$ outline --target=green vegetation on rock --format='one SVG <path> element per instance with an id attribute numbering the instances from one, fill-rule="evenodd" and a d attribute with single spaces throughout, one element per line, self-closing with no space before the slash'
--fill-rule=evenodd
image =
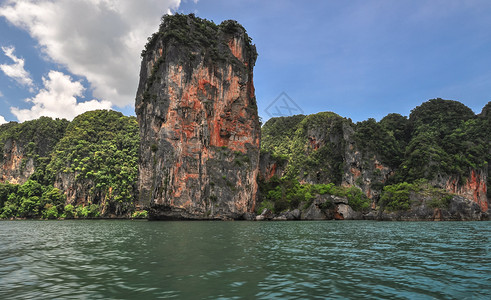
<path id="1" fill-rule="evenodd" d="M 466 183 L 471 172 L 483 173 L 487 175 L 487 198 L 491 195 L 491 184 L 489 162 L 491 158 L 491 104 L 487 103 L 480 115 L 475 115 L 468 107 L 456 101 L 439 99 L 432 99 L 413 109 L 409 118 L 396 114 L 389 114 L 378 122 L 373 118 L 355 124 L 330 112 L 269 119 L 262 128 L 262 141 L 261 150 L 263 156 L 269 154 L 267 163 L 281 167 L 281 171 L 268 181 L 260 177 L 260 190 L 259 207 L 272 207 L 275 211 L 295 208 L 299 201 L 306 201 L 317 193 L 312 187 L 328 184 L 336 186 L 345 185 L 363 188 L 362 196 L 371 195 L 375 201 L 389 211 L 411 209 L 410 195 L 418 195 L 422 197 L 429 193 L 434 196 L 426 203 L 428 207 L 439 208 L 448 206 L 450 196 L 441 192 L 447 180 L 453 180 L 461 185 Z M 352 209 L 361 210 L 368 208 L 368 201 L 358 205 L 351 201 Z"/>
<path id="2" fill-rule="evenodd" d="M 491 195 L 490 163 L 491 159 L 491 103 L 487 104 L 478 116 L 460 102 L 438 99 L 433 99 L 415 108 L 409 118 L 396 114 L 390 114 L 378 122 L 372 118 L 356 124 L 331 112 L 269 119 L 262 129 L 262 155 L 269 154 L 267 163 L 276 164 L 282 171 L 268 179 L 259 176 L 259 198 L 256 211 L 267 208 L 276 213 L 309 206 L 316 197 L 326 194 L 344 198 L 355 211 L 368 210 L 371 201 L 367 196 L 367 186 L 373 194 L 378 207 L 388 211 L 404 211 L 422 203 L 430 208 L 448 208 L 452 195 L 441 189 L 442 178 L 455 178 L 456 182 L 465 183 L 471 171 L 482 172 L 487 175 L 487 197 Z M 0 184 L 0 218 L 96 218 L 108 213 L 136 218 L 146 218 L 147 211 L 134 211 L 136 188 L 138 149 L 138 125 L 134 117 L 127 117 L 117 112 L 100 110 L 84 113 L 70 122 L 46 117 L 22 123 L 11 122 L 0 126 L 0 145 L 5 153 L 16 147 L 25 156 L 20 167 L 30 158 L 34 163 L 34 173 L 22 184 L 11 184 L 7 182 Z M 67 202 L 65 192 L 54 187 L 66 181 L 83 190 L 85 202 Z M 246 166 L 249 158 L 238 153 L 232 153 L 236 167 Z M 386 170 L 382 173 L 381 168 L 372 166 L 377 159 Z M 346 184 L 351 175 L 354 179 L 351 184 Z M 366 175 L 355 175 L 357 169 Z M 8 155 L 1 155 L 1 163 Z"/>
<path id="3" fill-rule="evenodd" d="M 17 150 L 21 149 L 25 150 L 25 157 L 20 171 L 23 172 L 28 159 L 32 159 L 35 167 L 35 174 L 30 178 L 44 184 L 49 184 L 45 179 L 45 168 L 50 159 L 50 155 L 54 147 L 64 135 L 69 122 L 64 119 L 54 119 L 47 117 L 42 117 L 38 119 L 21 123 L 11 122 L 0 126 L 0 149 L 8 152 L 12 151 L 14 146 L 18 148 Z M 0 164 L 3 163 L 4 155 L 0 155 Z"/>
<path id="4" fill-rule="evenodd" d="M 89 195 L 99 203 L 105 200 L 119 210 L 128 210 L 133 203 L 136 194 L 135 187 L 137 176 L 137 156 L 139 140 L 137 120 L 133 117 L 127 117 L 118 112 L 102 110 L 98 110 L 85 113 L 75 118 L 68 127 L 65 135 L 55 147 L 51 162 L 47 167 L 53 178 L 62 174 L 74 174 L 76 183 L 90 186 Z"/>
<path id="5" fill-rule="evenodd" d="M 397 127 L 402 125 L 392 123 L 388 120 L 389 116 L 383 119 L 383 121 L 379 122 L 372 118 L 368 119 L 368 120 L 357 123 L 355 127 L 355 139 L 361 150 L 370 153 L 375 153 L 379 155 L 381 160 L 389 166 L 392 167 L 396 167 L 401 164 L 404 152 L 403 145 L 403 141 L 398 141 L 394 132 L 398 129 Z M 403 119 L 397 120 L 402 121 Z"/>
<path id="6" fill-rule="evenodd" d="M 46 117 L 22 123 L 10 123 L 0 126 L 0 145 L 5 152 L 10 143 L 14 142 L 22 148 L 27 158 L 34 158 L 35 169 L 28 181 L 21 185 L 5 183 L 0 186 L 0 218 L 89 218 L 99 217 L 104 212 L 119 215 L 131 212 L 134 208 L 136 189 L 138 150 L 139 138 L 136 117 L 127 117 L 116 111 L 98 110 L 81 114 L 71 122 Z M 53 187 L 58 182 L 69 182 L 72 187 L 79 186 L 89 202 L 68 204 L 63 191 Z"/>
<path id="7" fill-rule="evenodd" d="M 274 176 L 267 182 L 260 182 L 259 188 L 265 196 L 257 210 L 260 214 L 264 208 L 270 209 L 272 212 L 277 213 L 288 210 L 293 210 L 299 208 L 306 208 L 310 206 L 314 198 L 319 195 L 331 195 L 346 198 L 349 204 L 354 210 L 361 211 L 368 209 L 370 204 L 369 200 L 358 187 L 346 187 L 338 186 L 332 183 L 326 184 L 300 184 L 298 180 L 290 179 L 286 177 L 280 178 Z"/>
<path id="8" fill-rule="evenodd" d="M 465 180 L 471 170 L 486 169 L 490 159 L 489 146 L 491 135 L 485 119 L 475 115 L 468 107 L 456 101 L 437 99 L 433 99 L 412 110 L 409 120 L 413 132 L 405 153 L 405 158 L 401 166 L 401 177 L 406 181 L 413 181 L 423 178 L 431 180 L 438 176 L 449 174 Z"/>
<path id="9" fill-rule="evenodd" d="M 414 204 L 419 205 L 419 201 L 424 201 L 426 198 L 426 204 L 432 208 L 446 208 L 448 205 L 452 195 L 442 189 L 436 188 L 430 185 L 426 179 L 420 179 L 413 183 L 404 182 L 397 184 L 385 186 L 379 202 L 379 204 L 389 211 L 404 211 L 409 209 L 413 203 L 412 203 L 411 198 L 416 199 Z"/>
<path id="10" fill-rule="evenodd" d="M 37 182 L 32 180 L 29 180 L 21 185 L 17 185 L 6 183 L 0 184 L 0 218 L 4 219 L 9 218 L 40 218 L 51 219 L 61 217 L 66 197 L 63 192 L 52 186 L 44 186 Z"/>
<path id="11" fill-rule="evenodd" d="M 172 15 L 164 15 L 161 20 L 159 30 L 149 37 L 141 56 L 144 57 L 149 50 L 155 48 L 155 45 L 160 38 L 165 43 L 174 43 L 179 44 L 180 48 L 187 47 L 191 50 L 205 47 L 209 49 L 209 58 L 216 60 L 224 59 L 223 52 L 219 49 L 221 45 L 217 44 L 217 34 L 223 34 L 234 35 L 244 33 L 246 44 L 256 54 L 255 48 L 252 44 L 252 39 L 248 36 L 244 27 L 234 20 L 228 20 L 224 21 L 218 26 L 212 21 L 198 17 L 193 14 L 186 15 L 177 13 Z M 196 54 L 189 52 L 187 58 L 191 61 L 194 59 Z"/>
<path id="12" fill-rule="evenodd" d="M 307 175 L 305 179 L 311 183 L 333 182 L 340 185 L 342 174 L 342 154 L 344 145 L 343 140 L 343 124 L 348 123 L 349 121 L 332 112 L 322 112 L 307 116 L 300 115 L 289 117 L 274 118 L 267 121 L 262 130 L 262 141 L 261 150 L 264 152 L 270 152 L 275 159 L 283 159 L 288 161 L 286 175 L 289 179 L 300 178 L 304 178 L 303 173 Z M 326 139 L 337 141 L 340 143 L 322 143 Z"/>

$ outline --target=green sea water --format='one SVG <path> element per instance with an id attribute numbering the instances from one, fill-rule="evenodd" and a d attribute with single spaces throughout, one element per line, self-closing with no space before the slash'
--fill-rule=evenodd
<path id="1" fill-rule="evenodd" d="M 164 298 L 189 299 L 394 299 L 491 299 L 491 256 L 490 252 L 491 222 L 386 222 L 364 221 L 274 222 L 154 222 L 123 220 L 75 220 L 71 221 L 0 221 L 0 299 L 155 299 Z"/>

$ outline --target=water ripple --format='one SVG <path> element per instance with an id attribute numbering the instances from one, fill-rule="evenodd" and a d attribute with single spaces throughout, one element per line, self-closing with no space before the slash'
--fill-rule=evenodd
<path id="1" fill-rule="evenodd" d="M 366 298 L 371 299 L 487 299 L 491 291 L 490 240 L 491 222 L 322 222 L 151 222 L 129 221 L 28 221 L 0 222 L 0 299 L 72 298 L 81 299 L 142 299 L 146 298 L 213 299 L 326 299 Z"/>

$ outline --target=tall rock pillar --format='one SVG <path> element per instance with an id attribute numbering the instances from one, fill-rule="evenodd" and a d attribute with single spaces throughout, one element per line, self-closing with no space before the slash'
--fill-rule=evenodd
<path id="1" fill-rule="evenodd" d="M 221 25 L 189 15 L 164 16 L 158 32 L 151 37 L 142 55 L 140 79 L 136 100 L 136 111 L 141 135 L 138 188 L 140 205 L 149 209 L 150 219 L 235 219 L 248 218 L 254 210 L 257 186 L 260 138 L 260 128 L 253 82 L 253 69 L 257 55 L 255 48 L 243 27 L 235 21 L 224 21 Z"/>

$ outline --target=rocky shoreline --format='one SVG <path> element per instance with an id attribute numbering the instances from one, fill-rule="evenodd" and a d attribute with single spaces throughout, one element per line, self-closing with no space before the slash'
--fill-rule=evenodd
<path id="1" fill-rule="evenodd" d="M 261 214 L 257 215 L 254 220 L 259 221 L 280 221 L 303 220 L 365 220 L 388 221 L 484 221 L 489 220 L 489 214 L 482 211 L 481 207 L 476 203 L 470 200 L 460 196 L 453 196 L 447 208 L 434 208 L 427 206 L 425 202 L 420 205 L 414 206 L 410 209 L 406 211 L 387 211 L 382 208 L 378 208 L 363 212 L 354 211 L 348 204 L 348 200 L 344 198 L 330 195 L 327 197 L 319 197 L 315 198 L 311 205 L 304 209 L 296 209 L 274 214 L 270 209 L 264 209 Z"/>

